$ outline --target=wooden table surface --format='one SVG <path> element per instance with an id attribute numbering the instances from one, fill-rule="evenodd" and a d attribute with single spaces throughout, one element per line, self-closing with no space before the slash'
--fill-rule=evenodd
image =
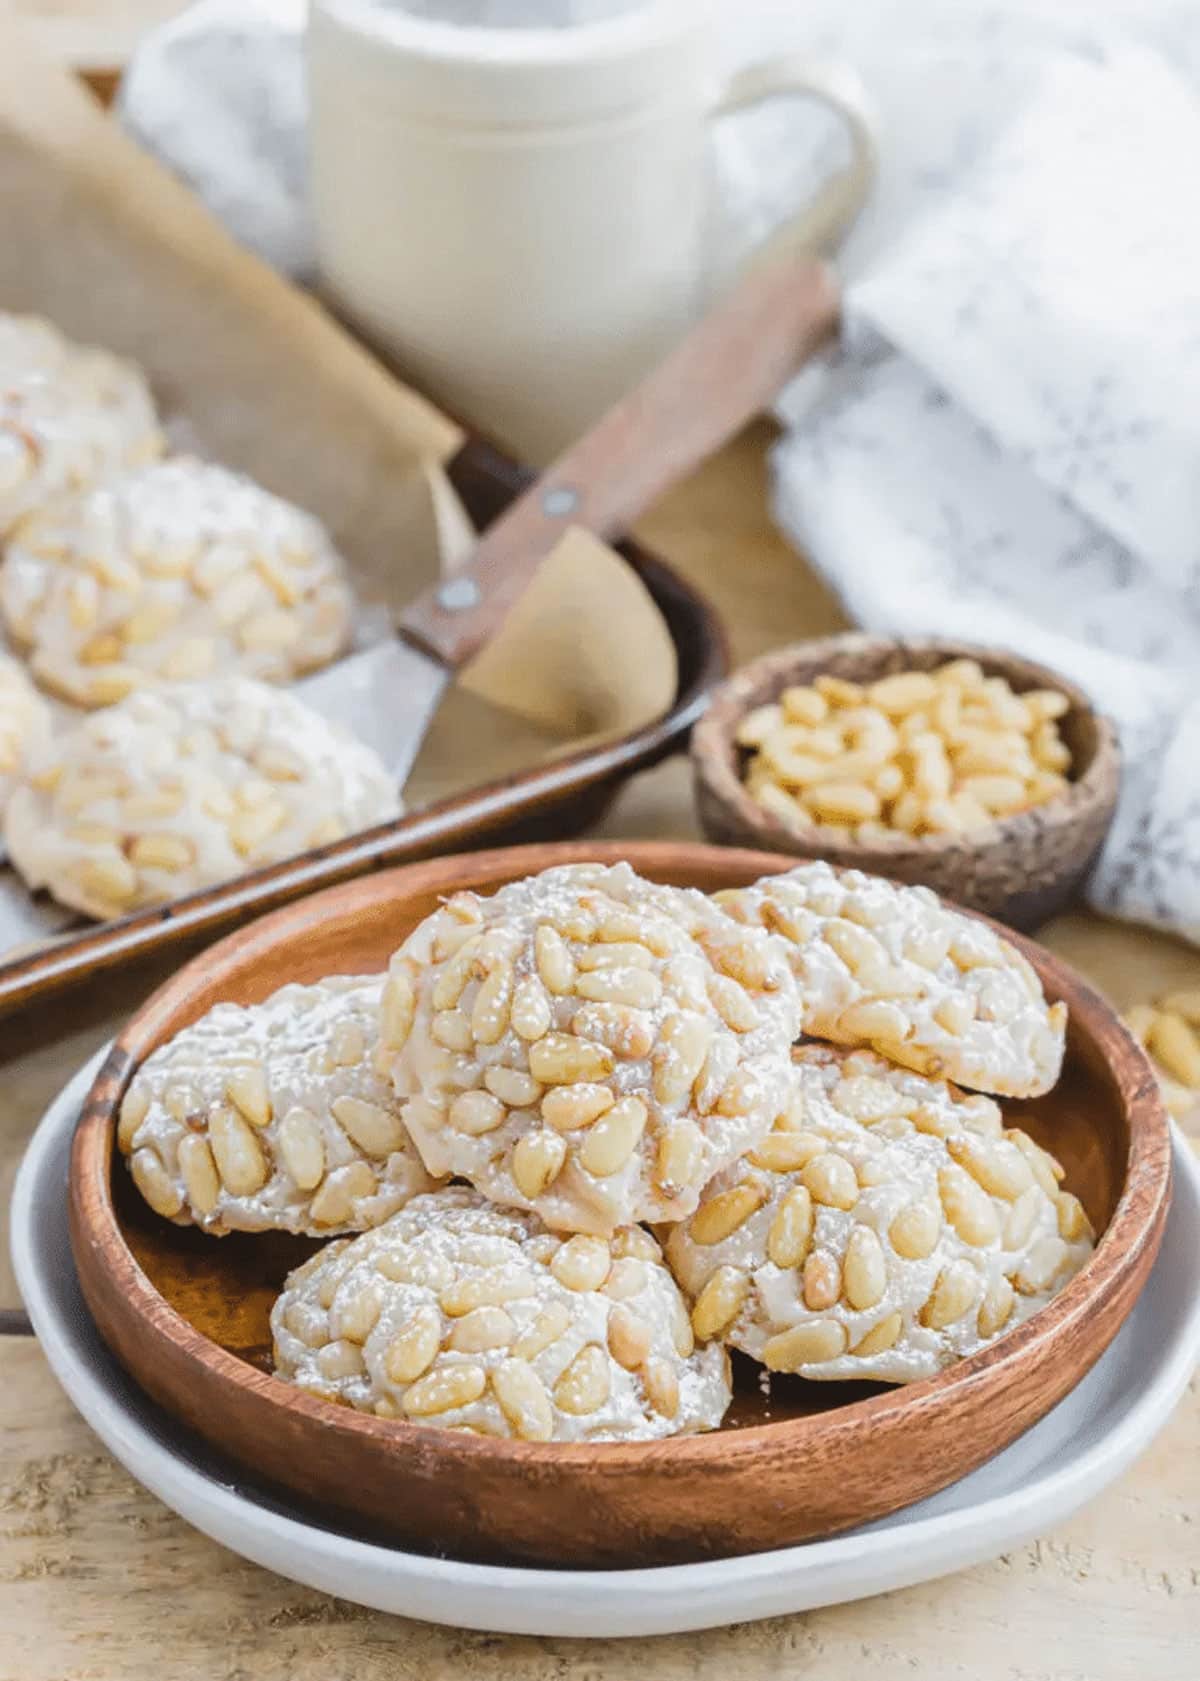
<path id="1" fill-rule="evenodd" d="M 59 1389 L 32 1337 L 0 1335 L 0 1681 L 417 1681 L 597 1681 L 643 1673 L 652 1681 L 718 1676 L 727 1681 L 846 1681 L 851 1675 L 904 1674 L 928 1681 L 1120 1681 L 1196 1681 L 1200 1673 L 1200 1383 L 1196 1379 L 1161 1437 L 1136 1467 L 1075 1519 L 1032 1544 L 956 1576 L 866 1602 L 694 1636 L 611 1643 L 523 1639 L 459 1632 L 384 1616 L 291 1584 L 208 1542 L 146 1493 L 107 1455 Z M 765 460 L 771 434 L 765 424 L 751 431 L 660 504 L 639 531 L 709 593 L 726 617 L 738 661 L 789 640 L 840 627 L 838 607 L 772 529 L 767 513 Z M 13 1021 L 0 1022 L 0 1207 L 33 1124 L 56 1089 L 166 972 L 154 963 Z M 1164 937 L 1077 914 L 1060 918 L 1043 933 L 1047 943 L 1087 972 L 1119 1007 L 1179 985 L 1200 986 L 1200 954 Z M 94 67 L 105 61 L 114 15 L 122 48 L 144 19 L 173 10 L 172 0 L 17 0 L 65 55 Z M 634 781 L 598 833 L 614 837 L 697 834 L 686 767 L 677 760 Z M 0 1260 L 0 1323 L 19 1306 L 5 1244 Z"/>

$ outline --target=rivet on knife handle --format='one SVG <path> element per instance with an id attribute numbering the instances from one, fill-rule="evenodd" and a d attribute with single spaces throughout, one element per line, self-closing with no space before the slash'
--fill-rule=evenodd
<path id="1" fill-rule="evenodd" d="M 792 254 L 748 272 L 662 363 L 570 449 L 486 531 L 469 565 L 413 602 L 400 617 L 400 633 L 451 669 L 462 667 L 498 628 L 570 522 L 609 540 L 620 535 L 666 488 L 685 476 L 770 403 L 801 364 L 828 340 L 837 324 L 838 296 L 831 270 L 813 258 Z"/>

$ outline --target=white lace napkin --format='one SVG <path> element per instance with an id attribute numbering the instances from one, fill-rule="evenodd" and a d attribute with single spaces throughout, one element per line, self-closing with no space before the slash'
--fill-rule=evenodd
<path id="1" fill-rule="evenodd" d="M 1120 723 L 1127 772 L 1117 821 L 1090 889 L 1096 906 L 1200 938 L 1200 376 L 1200 231 L 1194 186 L 1200 158 L 1200 32 L 1191 0 L 855 0 L 721 0 L 716 11 L 729 64 L 784 46 L 853 60 L 884 111 L 884 167 L 877 199 L 844 252 L 847 332 L 839 356 L 797 380 L 780 407 L 790 427 L 773 458 L 776 516 L 869 629 L 945 632 L 1017 648 L 1074 676 Z M 138 55 L 123 98 L 125 121 L 184 175 L 243 238 L 294 274 L 311 265 L 305 191 L 301 0 L 202 0 Z M 748 236 L 795 206 L 836 144 L 827 121 L 782 107 L 723 125 L 718 160 L 730 218 Z"/>

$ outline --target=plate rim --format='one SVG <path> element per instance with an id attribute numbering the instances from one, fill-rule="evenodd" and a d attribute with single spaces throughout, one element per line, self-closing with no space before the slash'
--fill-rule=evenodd
<path id="1" fill-rule="evenodd" d="M 130 1417 L 69 1343 L 56 1336 L 59 1312 L 41 1275 L 32 1193 L 44 1160 L 62 1131 L 72 1127 L 89 1081 L 106 1054 L 106 1046 L 64 1085 L 47 1108 L 18 1169 L 11 1200 L 11 1249 L 17 1280 L 43 1353 L 71 1402 L 131 1476 L 203 1534 L 256 1564 L 323 1591 L 354 1599 L 353 1585 L 379 1573 L 414 1598 L 382 1605 L 378 1594 L 355 1602 L 418 1620 L 501 1633 L 577 1638 L 630 1637 L 693 1631 L 855 1599 L 936 1578 L 989 1558 L 1067 1517 L 1125 1470 L 1150 1442 L 1173 1411 L 1200 1359 L 1200 1291 L 1195 1294 L 1171 1344 L 1162 1348 L 1160 1366 L 1115 1426 L 1103 1429 L 1085 1449 L 1022 1485 L 961 1509 L 906 1520 L 901 1512 L 872 1528 L 779 1549 L 700 1562 L 622 1569 L 560 1570 L 439 1558 L 360 1539 L 259 1502 L 179 1454 L 169 1434 L 183 1426 L 151 1401 L 168 1427 L 160 1441 L 140 1419 Z M 1180 1196 L 1170 1218 L 1181 1218 L 1188 1204 L 1200 1258 L 1200 1167 L 1175 1126 L 1171 1130 Z M 438 1616 L 445 1593 L 472 1592 L 483 1596 L 483 1605 Z M 820 1584 L 849 1559 L 855 1579 L 830 1591 Z M 533 1588 L 544 1616 L 524 1616 L 521 1596 Z M 903 1568 L 885 1568 L 900 1535 L 903 1545 Z M 774 1586 L 775 1594 L 748 1607 L 745 1595 Z M 685 1609 L 667 1602 L 673 1590 L 684 1597 Z M 802 1590 L 806 1579 L 815 1582 L 816 1594 Z"/>

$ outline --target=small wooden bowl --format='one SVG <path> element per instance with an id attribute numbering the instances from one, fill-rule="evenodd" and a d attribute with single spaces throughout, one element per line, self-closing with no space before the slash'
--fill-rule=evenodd
<path id="1" fill-rule="evenodd" d="M 708 1435 L 643 1444 L 531 1445 L 385 1421 L 316 1399 L 270 1376 L 269 1309 L 286 1272 L 318 1245 L 303 1240 L 235 1235 L 217 1240 L 157 1219 L 138 1198 L 114 1151 L 116 1112 L 133 1068 L 155 1047 L 220 1000 L 259 1001 L 286 980 L 310 981 L 330 972 L 378 970 L 407 931 L 450 891 L 493 888 L 553 863 L 627 858 L 647 876 L 713 891 L 787 867 L 788 858 L 687 843 L 528 846 L 454 857 L 347 883 L 269 915 L 214 946 L 159 990 L 124 1029 L 92 1088 L 74 1140 L 70 1184 L 71 1241 L 84 1294 L 103 1335 L 124 1365 L 162 1406 L 249 1469 L 364 1530 L 416 1548 L 478 1558 L 584 1566 L 635 1566 L 767 1550 L 854 1526 L 926 1497 L 990 1458 L 1056 1404 L 1100 1356 L 1129 1312 L 1157 1254 L 1169 1198 L 1171 1143 L 1157 1085 L 1144 1055 L 1106 1004 L 1060 961 L 1019 939 L 1051 996 L 1070 1004 L 1069 1052 L 1064 1078 L 1051 1096 L 1010 1106 L 1024 1128 L 1053 1147 L 1102 1238 L 1092 1259 L 1051 1304 L 987 1349 L 931 1379 L 899 1389 L 774 1378 L 768 1401 L 749 1362 L 737 1370 L 738 1393 L 725 1427 Z"/>
<path id="2" fill-rule="evenodd" d="M 805 642 L 761 657 L 718 686 L 692 736 L 691 751 L 698 809 L 705 832 L 720 844 L 762 847 L 928 885 L 958 902 L 1023 929 L 1034 929 L 1067 904 L 1090 869 L 1112 821 L 1120 780 L 1120 752 L 1113 727 L 1079 688 L 1051 670 L 1013 654 L 942 639 L 899 640 L 854 633 Z M 976 837 L 894 835 L 866 844 L 840 838 L 832 828 L 794 829 L 761 807 L 745 787 L 741 773 L 746 753 L 735 743 L 735 730 L 748 711 L 775 699 L 786 688 L 827 673 L 862 683 L 905 670 L 928 670 L 960 656 L 976 659 L 988 675 L 1004 677 L 1016 692 L 1051 687 L 1066 693 L 1072 706 L 1059 725 L 1072 757 L 1071 785 L 1064 794 L 1032 810 L 998 821 Z"/>

